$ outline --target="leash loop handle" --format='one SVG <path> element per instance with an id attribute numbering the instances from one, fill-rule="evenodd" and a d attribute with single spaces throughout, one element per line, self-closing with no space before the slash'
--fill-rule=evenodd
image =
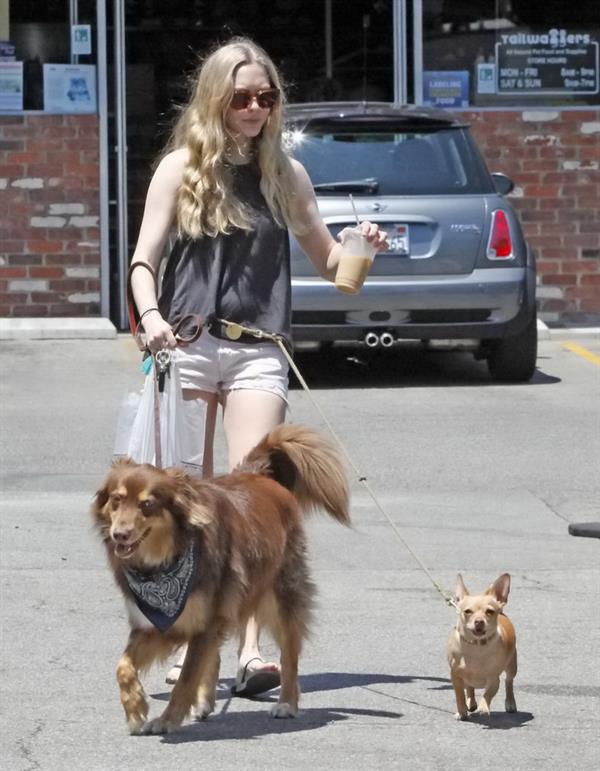
<path id="1" fill-rule="evenodd" d="M 131 282 L 134 269 L 143 268 L 150 273 L 154 285 L 155 293 L 158 294 L 158 280 L 154 268 L 148 263 L 139 260 L 132 263 L 129 267 L 127 277 L 127 307 L 129 327 L 139 349 L 143 351 L 149 350 L 143 335 L 143 323 L 135 304 Z M 201 333 L 204 325 L 202 317 L 198 314 L 187 314 L 171 326 L 173 333 L 178 344 L 185 345 L 197 340 Z"/>

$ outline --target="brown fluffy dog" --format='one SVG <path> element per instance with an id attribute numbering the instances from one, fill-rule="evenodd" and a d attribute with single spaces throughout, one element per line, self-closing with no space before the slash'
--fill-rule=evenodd
<path id="1" fill-rule="evenodd" d="M 219 651 L 224 640 L 254 615 L 271 630 L 281 649 L 281 686 L 279 702 L 271 709 L 274 717 L 295 717 L 299 698 L 298 659 L 310 618 L 314 592 L 307 567 L 303 512 L 320 506 L 342 524 L 349 524 L 347 480 L 337 451 L 315 432 L 302 426 L 282 425 L 269 433 L 234 472 L 205 482 L 176 469 L 161 470 L 127 460 L 115 461 L 102 488 L 97 492 L 92 511 L 100 535 L 103 539 L 114 576 L 124 595 L 132 628 L 128 643 L 116 670 L 121 697 L 130 733 L 163 733 L 177 728 L 195 704 L 199 720 L 213 712 L 220 660 Z M 148 706 L 138 674 L 157 660 L 163 660 L 184 643 L 188 646 L 185 661 L 167 707 L 159 718 L 147 722 Z"/>

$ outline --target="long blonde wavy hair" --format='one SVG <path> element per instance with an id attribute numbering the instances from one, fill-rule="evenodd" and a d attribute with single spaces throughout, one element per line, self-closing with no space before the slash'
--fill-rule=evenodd
<path id="1" fill-rule="evenodd" d="M 231 232 L 233 228 L 252 230 L 252 219 L 243 201 L 236 197 L 233 191 L 229 172 L 224 164 L 227 148 L 231 140 L 226 129 L 225 116 L 234 92 L 234 79 L 238 69 L 246 64 L 260 64 L 265 69 L 271 86 L 280 89 L 280 101 L 271 110 L 260 134 L 254 141 L 254 156 L 260 170 L 261 179 L 260 188 L 270 210 L 279 224 L 285 224 L 298 234 L 304 230 L 293 207 L 294 191 L 294 177 L 290 160 L 282 147 L 282 113 L 284 98 L 281 80 L 274 64 L 265 51 L 248 38 L 237 37 L 215 49 L 202 63 L 197 73 L 192 94 L 177 120 L 165 152 L 187 147 L 188 156 L 177 201 L 177 224 L 179 233 L 195 238 Z"/>

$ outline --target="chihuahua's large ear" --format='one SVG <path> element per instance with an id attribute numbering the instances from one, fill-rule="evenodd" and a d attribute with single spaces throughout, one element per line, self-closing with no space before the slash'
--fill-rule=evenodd
<path id="1" fill-rule="evenodd" d="M 460 572 L 457 576 L 456 586 L 455 593 L 456 598 L 459 602 L 466 596 L 470 594 L 466 587 L 461 576 Z"/>
<path id="2" fill-rule="evenodd" d="M 508 573 L 504 573 L 496 579 L 496 581 L 486 590 L 485 594 L 494 596 L 499 603 L 504 607 L 507 603 L 510 589 L 510 576 Z"/>

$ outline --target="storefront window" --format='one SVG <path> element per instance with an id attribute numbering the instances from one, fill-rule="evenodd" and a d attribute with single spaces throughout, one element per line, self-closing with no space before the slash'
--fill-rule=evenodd
<path id="1" fill-rule="evenodd" d="M 447 108 L 487 107 L 600 105 L 600 19 L 597 3 L 575 3 L 570 0 L 484 0 L 474 3 L 469 0 L 423 0 L 423 103 Z"/>
<path id="2" fill-rule="evenodd" d="M 95 0 L 81 0 L 75 5 L 78 27 L 71 29 L 70 0 L 0 0 L 1 23 L 0 30 L 0 112 L 28 110 L 52 112 L 96 112 L 96 88 L 94 23 L 95 19 Z"/>

